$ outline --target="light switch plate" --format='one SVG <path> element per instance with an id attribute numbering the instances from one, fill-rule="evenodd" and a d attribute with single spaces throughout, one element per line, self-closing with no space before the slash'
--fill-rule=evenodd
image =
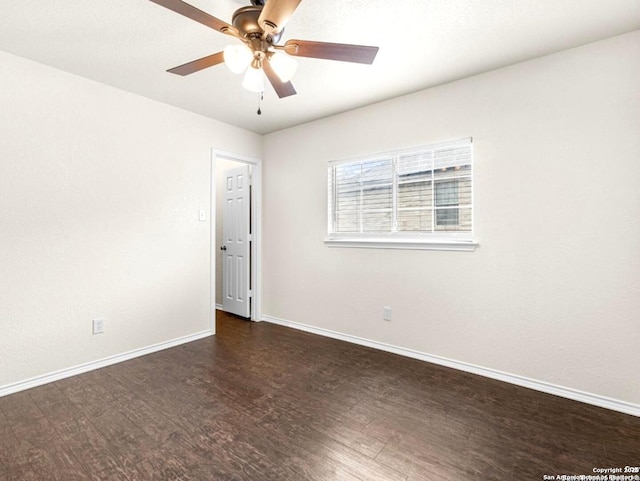
<path id="1" fill-rule="evenodd" d="M 106 320 L 102 318 L 97 318 L 99 319 L 93 319 L 93 334 L 95 335 L 104 333 Z"/>

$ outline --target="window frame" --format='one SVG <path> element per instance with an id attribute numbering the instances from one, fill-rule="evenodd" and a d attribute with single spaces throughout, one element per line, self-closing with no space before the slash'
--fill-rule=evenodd
<path id="1" fill-rule="evenodd" d="M 472 137 L 457 140 L 423 145 L 406 149 L 398 149 L 391 151 L 372 154 L 356 158 L 328 161 L 327 175 L 327 236 L 323 242 L 330 247 L 382 248 L 472 251 L 479 245 L 474 238 L 474 162 Z M 383 159 L 393 159 L 391 184 L 393 185 L 392 201 L 393 207 L 393 219 L 397 221 L 398 215 L 398 188 L 400 175 L 397 167 L 398 159 L 402 157 L 456 147 L 469 147 L 469 177 L 463 177 L 471 180 L 470 204 L 461 204 L 471 210 L 470 231 L 458 231 L 436 232 L 434 227 L 432 232 L 396 231 L 392 229 L 388 232 L 337 232 L 333 230 L 337 212 L 334 209 L 336 202 L 334 190 L 335 186 L 335 174 L 337 166 L 367 162 L 373 162 Z M 432 226 L 436 225 L 437 210 L 447 209 L 451 204 L 436 205 L 436 179 L 432 175 L 432 204 L 430 208 L 433 217 Z M 455 178 L 446 178 L 439 182 L 455 181 Z M 456 207 L 461 205 L 458 200 Z"/>

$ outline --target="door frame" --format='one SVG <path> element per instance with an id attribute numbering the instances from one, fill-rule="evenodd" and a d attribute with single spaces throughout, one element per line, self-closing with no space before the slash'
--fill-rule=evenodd
<path id="1" fill-rule="evenodd" d="M 216 210 L 217 204 L 216 195 L 217 159 L 219 158 L 249 165 L 252 167 L 251 220 L 252 243 L 251 248 L 251 274 L 252 298 L 251 321 L 261 321 L 262 273 L 262 248 L 261 244 L 262 222 L 262 160 L 213 148 L 211 164 L 211 236 L 210 248 L 211 270 L 211 291 L 210 296 L 211 300 L 210 327 L 211 332 L 215 335 L 216 289 L 216 259 L 217 255 L 216 248 Z"/>

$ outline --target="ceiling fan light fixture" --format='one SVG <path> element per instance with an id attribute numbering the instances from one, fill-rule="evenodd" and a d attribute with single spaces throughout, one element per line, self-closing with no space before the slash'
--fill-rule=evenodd
<path id="1" fill-rule="evenodd" d="M 253 58 L 253 54 L 247 45 L 243 44 L 228 45 L 224 50 L 224 60 L 226 65 L 232 72 L 237 74 L 241 73 L 250 65 Z"/>
<path id="2" fill-rule="evenodd" d="M 297 63 L 295 59 L 286 54 L 282 53 L 276 52 L 269 59 L 270 64 L 276 74 L 282 82 L 289 82 L 295 74 L 297 69 Z"/>
<path id="3" fill-rule="evenodd" d="M 242 85 L 246 89 L 253 92 L 262 92 L 264 88 L 263 86 L 264 82 L 263 81 L 264 77 L 263 72 L 261 68 L 252 66 L 246 70 Z"/>

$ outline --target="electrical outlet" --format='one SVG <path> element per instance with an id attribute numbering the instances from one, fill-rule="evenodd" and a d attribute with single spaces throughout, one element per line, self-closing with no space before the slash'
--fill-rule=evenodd
<path id="1" fill-rule="evenodd" d="M 102 318 L 97 318 L 99 319 L 93 319 L 93 334 L 95 335 L 104 333 L 106 320 Z"/>
<path id="2" fill-rule="evenodd" d="M 199 215 L 199 221 L 201 222 L 205 222 L 206 220 L 206 211 L 204 210 L 199 210 L 198 217 Z"/>
<path id="3" fill-rule="evenodd" d="M 388 306 L 385 306 L 383 309 L 383 320 L 387 321 L 391 321 L 392 319 L 392 308 Z"/>

